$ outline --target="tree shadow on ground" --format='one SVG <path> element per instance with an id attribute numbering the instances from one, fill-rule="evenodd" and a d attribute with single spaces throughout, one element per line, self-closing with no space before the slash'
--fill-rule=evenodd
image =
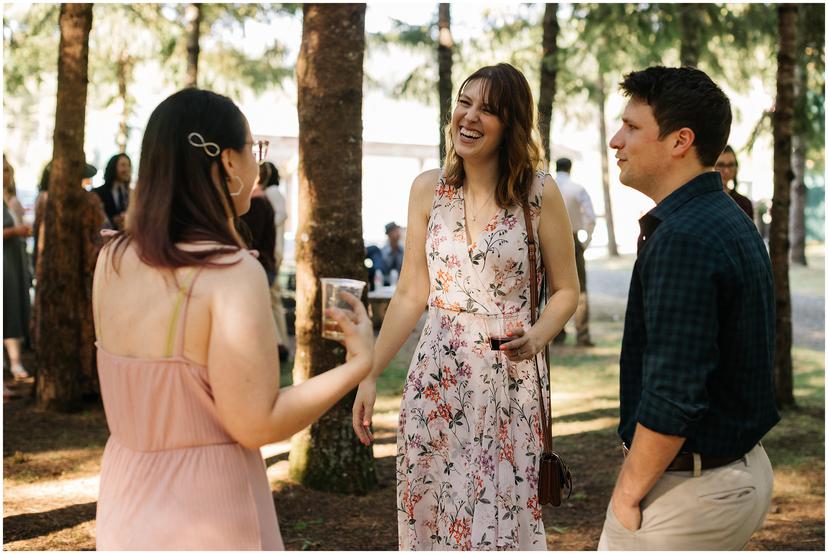
<path id="1" fill-rule="evenodd" d="M 3 539 L 4 543 L 31 539 L 47 535 L 53 532 L 72 527 L 81 523 L 94 520 L 96 515 L 96 502 L 77 504 L 42 512 L 28 513 L 3 517 Z"/>

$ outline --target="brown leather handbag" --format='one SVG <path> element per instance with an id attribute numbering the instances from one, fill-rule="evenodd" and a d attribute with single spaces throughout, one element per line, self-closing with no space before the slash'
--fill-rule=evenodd
<path id="1" fill-rule="evenodd" d="M 553 439 L 551 431 L 551 409 L 551 384 L 548 390 L 550 401 L 549 412 L 544 401 L 541 376 L 537 354 L 534 361 L 536 371 L 542 432 L 542 443 L 543 449 L 540 460 L 538 486 L 538 502 L 542 505 L 551 504 L 556 507 L 561 504 L 564 489 L 568 500 L 572 490 L 572 478 L 570 470 L 561 456 L 553 450 Z M 529 260 L 531 325 L 535 324 L 538 312 L 537 246 L 528 206 L 526 203 L 523 208 L 527 233 Z M 548 342 L 545 347 L 546 359 L 549 359 Z"/>

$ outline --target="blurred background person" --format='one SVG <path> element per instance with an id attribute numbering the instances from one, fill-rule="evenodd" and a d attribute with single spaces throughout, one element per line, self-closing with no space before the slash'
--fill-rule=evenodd
<path id="1" fill-rule="evenodd" d="M 384 285 L 395 285 L 401 271 L 404 252 L 404 247 L 402 241 L 402 228 L 392 221 L 385 226 L 385 233 L 387 237 L 387 241 L 381 250 L 383 262 Z"/>
<path id="2" fill-rule="evenodd" d="M 572 163 L 569 158 L 561 158 L 556 161 L 556 181 L 560 190 L 570 221 L 573 233 L 577 274 L 580 282 L 580 291 L 578 305 L 574 316 L 576 331 L 576 345 L 589 347 L 594 346 L 590 336 L 589 325 L 589 313 L 584 252 L 591 241 L 596 219 L 591 199 L 585 188 L 570 178 Z M 564 343 L 566 336 L 565 326 L 554 340 L 555 345 Z"/>
<path id="3" fill-rule="evenodd" d="M 14 169 L 8 162 L 5 154 L 3 155 L 4 177 L 4 200 L 8 205 L 9 209 L 17 222 L 22 223 L 24 219 L 25 210 L 21 203 L 17 197 L 14 175 Z"/>
<path id="4" fill-rule="evenodd" d="M 38 193 L 35 201 L 34 218 L 32 229 L 32 233 L 34 241 L 34 246 L 32 254 L 32 266 L 35 276 L 37 275 L 37 261 L 43 247 L 42 242 L 42 225 L 48 199 L 48 193 L 51 165 L 51 161 L 44 167 L 38 187 Z M 85 165 L 81 186 L 97 174 L 97 168 L 87 162 Z M 104 213 L 102 204 L 100 213 Z"/>
<path id="5" fill-rule="evenodd" d="M 22 221 L 22 207 L 15 196 L 14 171 L 4 154 L 3 159 L 3 334 L 4 347 L 9 359 L 10 371 L 16 380 L 25 379 L 29 377 L 21 361 L 21 352 L 24 342 L 27 337 L 30 312 L 30 296 L 31 276 L 25 242 L 26 238 L 31 235 L 31 228 Z M 8 396 L 9 392 L 4 386 L 4 396 Z"/>
<path id="6" fill-rule="evenodd" d="M 274 164 L 268 161 L 260 163 L 258 185 L 263 191 L 272 208 L 272 219 L 274 223 L 275 240 L 272 252 L 274 279 L 270 282 L 271 306 L 276 326 L 280 360 L 285 361 L 288 355 L 288 334 L 281 289 L 278 278 L 281 264 L 284 256 L 284 233 L 287 216 L 286 200 L 279 189 L 280 181 L 280 175 Z"/>
<path id="7" fill-rule="evenodd" d="M 719 172 L 726 192 L 748 216 L 753 222 L 754 218 L 754 212 L 751 200 L 737 191 L 738 183 L 737 179 L 738 175 L 738 162 L 733 148 L 729 145 L 727 145 L 718 159 L 715 165 L 715 170 Z"/>
<path id="8" fill-rule="evenodd" d="M 385 272 L 383 256 L 381 248 L 375 245 L 370 245 L 366 247 L 365 262 L 367 268 L 368 276 L 369 291 L 375 290 L 384 286 L 385 282 Z"/>
<path id="9" fill-rule="evenodd" d="M 131 159 L 125 154 L 121 153 L 111 157 L 106 166 L 103 177 L 104 181 L 102 185 L 91 190 L 101 199 L 107 218 L 106 228 L 120 230 L 124 229 L 124 219 L 128 206 L 132 173 Z"/>

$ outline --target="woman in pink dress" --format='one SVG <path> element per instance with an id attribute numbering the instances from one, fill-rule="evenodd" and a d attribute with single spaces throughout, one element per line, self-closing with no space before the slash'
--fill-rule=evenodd
<path id="1" fill-rule="evenodd" d="M 538 384 L 533 360 L 575 311 L 579 291 L 570 225 L 560 193 L 552 178 L 542 170 L 542 153 L 538 144 L 531 91 L 525 77 L 508 63 L 479 69 L 460 86 L 452 118 L 446 129 L 447 155 L 444 169 L 428 171 L 415 178 L 410 194 L 406 253 L 397 290 L 389 305 L 376 346 L 373 372 L 359 386 L 354 408 L 354 430 L 365 444 L 372 440 L 370 425 L 376 394 L 376 379 L 410 334 L 427 306 L 427 318 L 404 385 L 397 441 L 397 507 L 400 550 L 523 550 L 546 549 L 546 539 L 537 496 L 538 464 L 541 447 Z M 536 274 L 545 272 L 552 296 L 534 327 L 529 324 L 529 262 L 524 207 L 528 207 L 541 255 Z M 514 339 L 500 346 L 489 339 L 505 337 L 510 330 Z M 543 372 L 541 387 L 545 391 L 547 377 Z"/>
<path id="2" fill-rule="evenodd" d="M 97 548 L 109 550 L 227 550 L 283 550 L 274 504 L 259 446 L 286 439 L 318 418 L 367 374 L 372 362 L 373 333 L 366 311 L 355 297 L 349 297 L 355 316 L 336 309 L 330 313 L 342 326 L 348 362 L 299 385 L 280 391 L 278 350 L 265 273 L 255 257 L 246 250 L 235 228 L 236 217 L 248 209 L 251 191 L 258 174 L 248 122 L 232 100 L 205 90 L 187 89 L 170 96 L 155 109 L 148 122 L 143 141 L 137 184 L 126 219 L 126 228 L 103 249 L 96 268 L 93 291 L 100 382 L 110 435 L 103 456 L 97 514 Z"/>

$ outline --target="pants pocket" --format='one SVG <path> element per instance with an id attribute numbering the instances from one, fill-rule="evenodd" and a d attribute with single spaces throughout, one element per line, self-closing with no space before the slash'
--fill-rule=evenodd
<path id="1" fill-rule="evenodd" d="M 752 503 L 756 495 L 756 488 L 753 486 L 747 486 L 745 487 L 735 488 L 702 495 L 698 497 L 700 501 L 716 504 L 731 504 Z"/>
<path id="2" fill-rule="evenodd" d="M 606 521 L 615 529 L 630 536 L 633 536 L 637 534 L 641 531 L 641 528 L 635 531 L 632 531 L 627 528 L 619 521 L 614 513 L 611 501 L 607 510 L 607 516 Z"/>

